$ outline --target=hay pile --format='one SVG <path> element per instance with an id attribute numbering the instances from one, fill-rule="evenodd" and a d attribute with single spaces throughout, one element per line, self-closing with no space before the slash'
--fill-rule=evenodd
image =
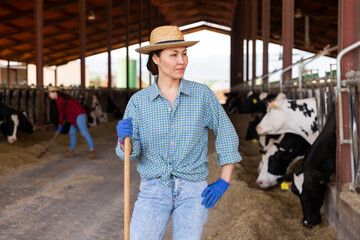
<path id="1" fill-rule="evenodd" d="M 37 157 L 41 152 L 45 150 L 48 144 L 56 132 L 56 128 L 53 126 L 46 126 L 36 130 L 36 132 L 30 135 L 20 132 L 17 135 L 18 141 L 13 144 L 9 144 L 4 136 L 0 135 L 0 175 L 7 175 L 15 172 L 19 167 L 23 167 L 29 164 L 44 162 L 51 159 L 53 155 L 57 155 L 61 156 L 66 152 L 69 147 L 70 143 L 68 134 L 59 134 L 54 142 L 45 155 L 38 159 Z M 102 136 L 115 136 L 114 142 L 116 138 L 115 128 L 117 121 L 109 121 L 111 122 L 101 124 L 89 129 L 89 130 L 96 146 L 96 138 Z M 76 154 L 82 154 L 86 157 L 87 152 L 82 150 L 86 148 L 86 141 L 81 135 L 79 131 L 77 131 L 77 145 L 75 150 Z"/>
<path id="2" fill-rule="evenodd" d="M 55 130 L 47 128 L 49 129 L 40 129 L 32 135 L 28 135 L 21 132 L 18 132 L 17 136 L 18 140 L 15 144 L 11 144 L 8 143 L 5 137 L 1 136 L 0 139 L 0 175 L 8 174 L 14 172 L 18 168 L 25 165 L 38 162 L 42 160 L 37 158 L 38 154 L 44 150 L 52 137 L 55 133 Z M 63 143 L 62 145 L 60 141 L 65 142 L 65 136 L 59 136 L 55 144 L 53 145 L 58 145 L 54 148 L 64 148 Z M 51 153 L 54 149 L 50 149 L 50 150 L 47 154 Z M 45 155 L 43 158 L 46 159 Z"/>

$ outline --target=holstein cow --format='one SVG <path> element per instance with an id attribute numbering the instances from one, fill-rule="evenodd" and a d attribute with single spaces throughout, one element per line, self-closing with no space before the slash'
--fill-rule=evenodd
<path id="1" fill-rule="evenodd" d="M 267 150 L 261 161 L 258 168 L 258 172 L 259 174 L 256 182 L 259 187 L 263 189 L 267 189 L 277 184 L 277 179 L 283 176 L 288 172 L 290 167 L 294 164 L 300 159 L 302 159 L 306 151 L 309 149 L 310 145 L 305 139 L 298 135 L 290 133 L 283 134 L 279 139 L 275 140 L 272 139 L 264 150 Z"/>
<path id="2" fill-rule="evenodd" d="M 300 135 L 302 137 L 311 144 L 313 143 L 319 134 L 317 126 L 317 115 L 316 102 L 315 98 L 301 99 L 297 100 L 293 100 L 278 98 L 270 104 L 264 117 L 261 122 L 257 125 L 256 130 L 259 135 L 272 134 L 292 133 Z"/>
<path id="3" fill-rule="evenodd" d="M 104 113 L 97 97 L 95 94 L 90 94 L 86 100 L 84 94 L 79 94 L 78 96 L 78 100 L 83 107 L 84 107 L 87 112 L 87 124 L 92 127 L 97 125 L 97 121 L 101 122 L 100 123 L 108 121 L 108 117 L 106 113 Z"/>
<path id="4" fill-rule="evenodd" d="M 335 172 L 336 160 L 335 162 L 336 152 L 336 122 L 335 111 L 333 110 L 328 117 L 325 125 L 319 136 L 306 154 L 302 165 L 298 168 L 294 169 L 293 173 L 278 179 L 278 182 L 286 181 L 293 182 L 291 189 L 300 199 L 302 205 L 303 215 L 303 225 L 310 227 L 319 224 L 321 220 L 320 210 L 323 203 L 326 189 L 326 185 L 330 180 L 331 174 Z"/>
<path id="5" fill-rule="evenodd" d="M 2 133 L 6 136 L 9 143 L 13 143 L 17 141 L 17 136 L 16 138 L 17 131 L 18 129 L 27 133 L 30 134 L 34 132 L 33 126 L 32 125 L 25 114 L 21 112 L 11 108 L 6 105 L 2 103 L 0 103 L 0 128 Z"/>
<path id="6" fill-rule="evenodd" d="M 268 137 L 267 140 L 264 136 L 259 138 L 259 136 L 256 131 L 256 126 L 259 124 L 266 112 L 267 106 L 275 97 L 275 95 L 269 94 L 265 92 L 259 93 L 261 94 L 254 93 L 251 91 L 247 94 L 246 98 L 240 107 L 240 113 L 249 113 L 253 114 L 253 120 L 249 122 L 249 123 L 246 135 L 245 140 L 259 141 L 260 146 L 263 148 L 265 147 L 269 139 Z"/>
<path id="7" fill-rule="evenodd" d="M 241 105 L 239 109 L 240 113 L 259 113 L 263 115 L 267 112 L 266 111 L 268 103 L 269 103 L 275 99 L 276 95 L 265 93 L 267 92 L 257 93 L 252 92 L 254 91 L 249 91 L 245 99 Z"/>
<path id="8" fill-rule="evenodd" d="M 238 113 L 242 102 L 240 94 L 237 92 L 228 92 L 230 93 L 225 93 L 225 95 L 227 98 L 225 105 L 225 108 L 228 110 L 229 114 Z"/>
<path id="9" fill-rule="evenodd" d="M 92 122 L 88 121 L 88 124 L 91 126 L 96 126 L 97 122 L 96 123 L 97 119 L 100 123 L 109 121 L 108 120 L 108 117 L 106 113 L 104 113 L 97 97 L 94 93 L 92 96 L 91 105 L 91 109 L 89 113 L 88 120 L 91 118 L 94 120 Z"/>

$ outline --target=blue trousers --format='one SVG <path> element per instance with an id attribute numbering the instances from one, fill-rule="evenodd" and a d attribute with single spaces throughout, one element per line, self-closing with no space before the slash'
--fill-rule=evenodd
<path id="1" fill-rule="evenodd" d="M 175 177 L 173 176 L 170 187 L 165 186 L 157 179 L 142 180 L 140 186 L 140 192 L 137 200 L 134 209 L 130 225 L 130 240 L 142 240 L 146 239 L 157 240 L 161 240 L 164 234 L 171 215 L 172 215 L 173 240 L 200 240 L 202 234 L 203 228 L 207 221 L 208 211 L 201 203 L 202 199 L 201 194 L 203 190 L 207 187 L 207 181 L 193 182 Z"/>
<path id="2" fill-rule="evenodd" d="M 77 127 L 74 127 L 72 124 L 69 130 L 70 140 L 70 150 L 74 150 L 76 145 L 76 132 L 78 128 L 80 132 L 85 139 L 88 145 L 89 149 L 90 150 L 94 150 L 94 146 L 93 141 L 88 131 L 88 130 L 85 118 L 85 114 L 78 115 L 76 121 Z"/>

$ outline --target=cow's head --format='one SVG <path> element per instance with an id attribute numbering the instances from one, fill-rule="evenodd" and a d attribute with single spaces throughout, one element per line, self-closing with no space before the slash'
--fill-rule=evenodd
<path id="1" fill-rule="evenodd" d="M 282 129 L 285 127 L 286 121 L 289 121 L 289 117 L 285 110 L 284 112 L 286 101 L 282 100 L 276 100 L 272 102 L 271 102 L 269 106 L 267 108 L 267 112 L 259 124 L 257 125 L 256 130 L 259 135 L 270 134 L 277 134 L 281 132 L 282 134 Z"/>
<path id="2" fill-rule="evenodd" d="M 258 123 L 259 123 L 261 119 L 256 115 L 255 119 L 253 121 L 249 122 L 249 123 L 246 134 L 245 140 L 257 140 L 259 137 L 256 131 L 256 127 Z"/>
<path id="3" fill-rule="evenodd" d="M 266 112 L 266 105 L 260 100 L 259 95 L 258 93 L 253 93 L 253 91 L 250 91 L 247 95 L 245 99 L 242 104 L 241 104 L 239 109 L 239 113 L 255 113 Z"/>
<path id="4" fill-rule="evenodd" d="M 261 122 L 257 125 L 256 130 L 259 135 L 272 134 L 291 133 L 298 134 L 311 144 L 313 143 L 319 134 L 317 127 L 317 117 L 316 102 L 314 98 L 305 99 L 297 100 L 290 100 L 278 98 L 270 104 L 267 109 L 267 112 Z"/>
<path id="5" fill-rule="evenodd" d="M 294 183 L 291 186 L 292 192 L 298 196 L 301 202 L 303 213 L 303 224 L 308 227 L 311 227 L 320 223 L 321 223 L 321 217 L 320 210 L 324 200 L 325 195 L 326 185 L 330 179 L 320 172 L 316 170 L 306 170 L 299 168 L 295 169 L 293 173 L 280 178 L 276 181 L 280 182 L 285 181 Z"/>
<path id="6" fill-rule="evenodd" d="M 7 136 L 7 139 L 10 144 L 15 143 L 17 140 L 16 134 L 19 123 L 19 119 L 17 114 L 12 114 L 8 117 L 6 117 L 1 125 L 1 129 L 5 136 Z"/>
<path id="7" fill-rule="evenodd" d="M 292 163 L 291 152 L 284 149 L 278 147 L 277 144 L 272 144 L 268 148 L 259 165 L 258 170 L 259 175 L 256 181 L 257 185 L 263 189 L 267 189 L 277 184 L 277 179 L 286 174 L 287 171 L 291 163 Z"/>

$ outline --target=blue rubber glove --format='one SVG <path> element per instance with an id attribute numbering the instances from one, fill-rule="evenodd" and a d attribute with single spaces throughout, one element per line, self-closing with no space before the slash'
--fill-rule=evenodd
<path id="1" fill-rule="evenodd" d="M 59 125 L 57 129 L 58 129 L 59 132 L 61 132 L 63 128 L 63 126 Z"/>
<path id="2" fill-rule="evenodd" d="M 211 184 L 206 187 L 201 195 L 204 198 L 202 202 L 201 203 L 203 206 L 204 204 L 206 208 L 212 208 L 220 197 L 222 196 L 227 189 L 230 184 L 221 178 L 219 178 L 219 180 Z"/>
<path id="3" fill-rule="evenodd" d="M 117 135 L 119 139 L 121 144 L 124 144 L 124 141 L 125 137 L 132 137 L 133 135 L 133 129 L 132 118 L 130 117 L 126 119 L 124 119 L 119 121 L 116 128 L 117 130 Z"/>

